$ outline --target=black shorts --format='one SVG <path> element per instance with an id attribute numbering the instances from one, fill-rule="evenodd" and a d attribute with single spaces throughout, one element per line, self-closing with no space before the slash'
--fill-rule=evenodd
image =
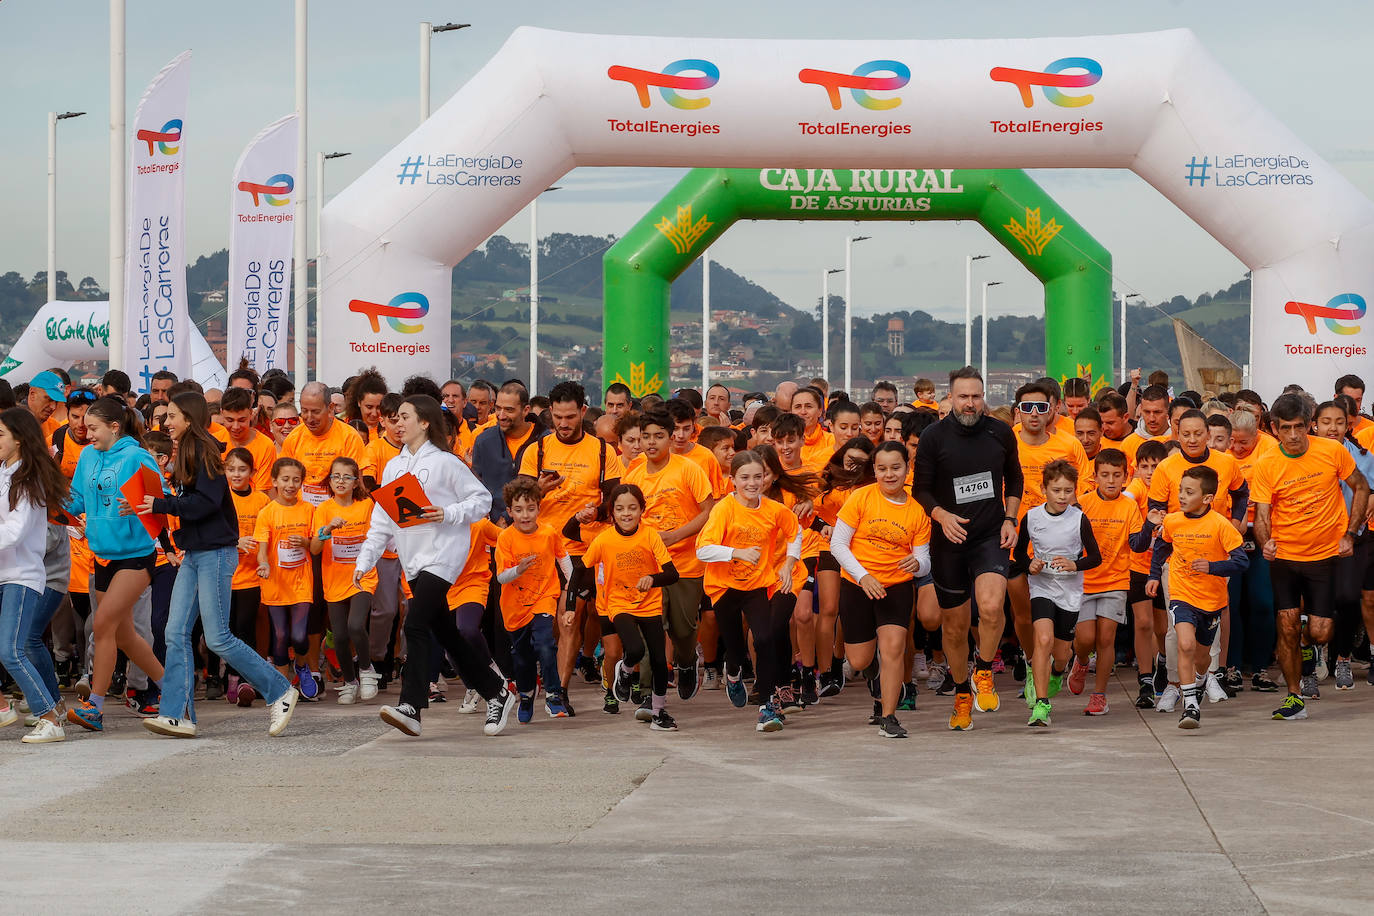
<path id="1" fill-rule="evenodd" d="M 569 556 L 573 570 L 573 574 L 581 584 L 575 597 L 579 600 L 584 600 L 595 603 L 596 589 L 595 575 L 588 575 L 583 556 Z"/>
<path id="2" fill-rule="evenodd" d="M 1205 611 L 1182 601 L 1172 601 L 1169 609 L 1176 627 L 1180 623 L 1191 624 L 1194 628 L 1196 642 L 1200 645 L 1211 648 L 1218 634 L 1223 610 Z"/>
<path id="3" fill-rule="evenodd" d="M 842 624 L 845 642 L 849 644 L 860 644 L 876 639 L 878 626 L 895 626 L 910 627 L 915 607 L 915 582 L 910 580 L 886 587 L 886 597 L 876 600 L 869 598 L 861 587 L 845 579 L 841 583 L 839 615 Z"/>
<path id="4" fill-rule="evenodd" d="M 156 551 L 143 556 L 106 561 L 96 558 L 94 566 L 92 585 L 93 591 L 106 592 L 110 585 L 115 574 L 121 570 L 141 570 L 148 574 L 150 580 L 156 566 Z"/>
<path id="5" fill-rule="evenodd" d="M 818 556 L 817 571 L 823 571 L 841 573 L 841 568 L 838 562 L 830 551 L 826 550 L 822 550 Z"/>
<path id="6" fill-rule="evenodd" d="M 1330 619 L 1334 616 L 1335 604 L 1335 558 L 1312 561 L 1285 560 L 1276 558 L 1270 563 L 1270 575 L 1275 609 L 1279 611 L 1301 608 L 1303 613 L 1312 616 Z"/>
<path id="7" fill-rule="evenodd" d="M 814 595 L 816 591 L 816 575 L 818 568 L 819 557 L 805 558 L 802 561 L 807 572 L 807 576 L 800 590 L 803 591 L 811 591 Z"/>
<path id="8" fill-rule="evenodd" d="M 609 636 L 616 636 L 617 632 L 614 627 L 612 618 L 602 615 L 598 615 L 600 627 L 600 635 L 603 639 Z"/>
<path id="9" fill-rule="evenodd" d="M 957 545 L 951 544 L 938 535 L 931 542 L 932 573 L 940 607 L 946 609 L 957 607 L 969 600 L 973 584 L 980 575 L 996 574 L 1006 578 L 1009 572 L 1010 562 L 1008 551 L 1000 546 L 1000 530 L 979 540 Z"/>
<path id="10" fill-rule="evenodd" d="M 1129 604 L 1133 606 L 1137 603 L 1150 601 L 1155 609 L 1162 610 L 1166 609 L 1162 584 L 1153 599 L 1146 594 L 1145 587 L 1149 578 L 1148 574 L 1130 570 L 1130 578 L 1128 600 Z"/>
<path id="11" fill-rule="evenodd" d="M 1052 600 L 1042 597 L 1031 597 L 1031 615 L 1032 623 L 1038 620 L 1053 620 L 1055 640 L 1061 642 L 1072 642 L 1079 615 L 1078 612 L 1059 608 Z"/>

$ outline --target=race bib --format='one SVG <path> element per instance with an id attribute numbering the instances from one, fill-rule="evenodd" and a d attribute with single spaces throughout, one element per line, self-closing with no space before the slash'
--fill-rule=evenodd
<path id="1" fill-rule="evenodd" d="M 325 502 L 329 498 L 330 494 L 326 487 L 316 484 L 305 484 L 302 489 L 302 494 L 306 501 L 312 505 L 317 507 Z"/>
<path id="2" fill-rule="evenodd" d="M 277 553 L 278 567 L 284 569 L 295 568 L 304 565 L 306 554 L 305 548 L 287 546 L 284 541 L 279 541 L 277 545 Z"/>
<path id="3" fill-rule="evenodd" d="M 332 558 L 337 561 L 356 562 L 365 539 L 363 536 L 354 535 L 350 536 L 342 536 L 335 534 L 330 538 Z"/>
<path id="4" fill-rule="evenodd" d="M 954 478 L 953 485 L 956 503 L 960 505 L 992 498 L 995 494 L 991 472 L 984 472 Z"/>

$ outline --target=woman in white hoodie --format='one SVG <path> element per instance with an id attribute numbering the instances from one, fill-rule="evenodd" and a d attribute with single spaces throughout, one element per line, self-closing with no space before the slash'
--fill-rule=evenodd
<path id="1" fill-rule="evenodd" d="M 55 713 L 59 697 L 51 690 L 57 683 L 41 639 L 42 630 L 37 620 L 46 578 L 43 559 L 49 506 L 58 509 L 67 499 L 69 486 L 46 447 L 38 421 L 24 408 L 12 408 L 0 413 L 0 661 L 15 679 L 37 721 L 34 731 L 22 738 L 25 743 L 46 743 L 64 740 L 65 732 Z M 18 716 L 10 710 L 0 714 L 0 725 L 12 724 Z"/>
<path id="2" fill-rule="evenodd" d="M 428 706 L 431 648 L 434 638 L 452 657 L 465 683 L 489 702 L 484 733 L 494 736 L 502 731 L 519 699 L 506 689 L 501 679 L 459 634 L 453 612 L 448 609 L 447 595 L 469 553 L 471 525 L 489 513 L 491 494 L 449 448 L 447 420 L 438 402 L 427 394 L 406 397 L 397 410 L 395 428 L 404 445 L 380 475 L 382 488 L 408 473 L 416 477 L 430 505 L 420 507 L 420 523 L 401 528 L 379 503 L 373 509 L 368 536 L 357 557 L 354 577 L 355 585 L 373 568 L 389 542 L 393 543 L 412 593 L 404 626 L 407 651 L 399 705 L 380 707 L 380 718 L 407 734 L 419 736 L 421 711 Z"/>

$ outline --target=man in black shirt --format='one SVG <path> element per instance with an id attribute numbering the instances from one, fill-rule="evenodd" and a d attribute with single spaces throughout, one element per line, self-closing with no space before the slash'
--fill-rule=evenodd
<path id="1" fill-rule="evenodd" d="M 970 593 L 977 599 L 979 611 L 979 639 L 973 679 L 979 711 L 995 711 L 1000 704 L 992 679 L 991 662 L 1002 636 L 1009 552 L 1017 540 L 1016 514 L 1024 488 L 1015 437 L 1009 426 L 986 415 L 982 377 L 974 367 L 965 367 L 950 374 L 951 413 L 922 432 L 916 453 L 913 495 L 932 518 L 931 569 L 943 618 L 943 647 L 955 685 L 955 705 L 949 728 L 962 731 L 972 727 L 973 690 L 968 679 L 966 646 L 970 621 Z"/>

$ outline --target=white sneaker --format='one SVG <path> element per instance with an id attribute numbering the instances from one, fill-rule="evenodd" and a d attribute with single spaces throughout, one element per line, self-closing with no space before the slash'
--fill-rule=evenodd
<path id="1" fill-rule="evenodd" d="M 21 717 L 14 704 L 12 704 L 0 712 L 0 727 L 5 727 L 19 722 Z"/>
<path id="2" fill-rule="evenodd" d="M 379 676 L 372 668 L 360 672 L 360 682 L 359 699 L 365 701 L 370 700 L 375 698 L 378 692 Z"/>
<path id="3" fill-rule="evenodd" d="M 1205 684 L 1205 689 L 1207 700 L 1213 704 L 1225 701 L 1230 698 L 1222 686 L 1215 672 L 1209 672 L 1206 677 Z"/>
<path id="4" fill-rule="evenodd" d="M 1176 685 L 1170 683 L 1156 701 L 1155 709 L 1157 712 L 1168 713 L 1173 713 L 1181 697 L 1181 689 Z"/>
<path id="5" fill-rule="evenodd" d="M 293 687 L 289 687 L 288 691 L 277 701 L 269 705 L 270 722 L 269 727 L 269 735 L 273 737 L 281 736 L 289 725 L 299 699 L 299 691 Z"/>
<path id="6" fill-rule="evenodd" d="M 31 709 L 26 699 L 21 697 L 14 704 L 20 714 L 27 714 L 31 712 Z"/>
<path id="7" fill-rule="evenodd" d="M 21 742 L 29 744 L 51 743 L 65 741 L 65 731 L 61 725 L 46 719 L 40 719 L 32 732 L 22 737 Z"/>
<path id="8" fill-rule="evenodd" d="M 932 691 L 936 691 L 943 685 L 947 668 L 943 664 L 935 663 L 929 666 L 929 672 L 927 680 L 927 688 Z"/>
<path id="9" fill-rule="evenodd" d="M 338 692 L 337 703 L 340 705 L 352 705 L 356 703 L 358 698 L 359 686 L 358 682 L 346 682 L 338 686 Z"/>
<path id="10" fill-rule="evenodd" d="M 171 737 L 186 738 L 196 738 L 197 728 L 196 723 L 186 720 L 160 715 L 155 717 L 143 719 L 142 724 L 149 731 L 155 734 Z"/>
<path id="11" fill-rule="evenodd" d="M 464 714 L 471 714 L 476 713 L 481 702 L 481 697 L 475 689 L 467 688 L 461 701 L 458 708 L 458 712 Z"/>
<path id="12" fill-rule="evenodd" d="M 719 690 L 722 688 L 721 677 L 715 668 L 706 668 L 703 675 L 702 689 L 709 690 Z"/>
<path id="13" fill-rule="evenodd" d="M 1316 669 L 1315 674 L 1318 681 L 1326 680 L 1331 674 L 1332 670 L 1328 656 L 1327 647 L 1323 645 L 1316 648 Z"/>
<path id="14" fill-rule="evenodd" d="M 929 667 L 927 661 L 923 652 L 918 652 L 915 656 L 913 663 L 913 668 L 912 679 L 913 683 L 919 679 L 929 677 Z"/>

